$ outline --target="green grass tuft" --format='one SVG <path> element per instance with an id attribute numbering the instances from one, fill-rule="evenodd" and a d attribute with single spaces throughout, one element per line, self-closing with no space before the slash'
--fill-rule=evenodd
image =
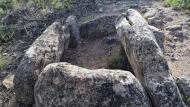
<path id="1" fill-rule="evenodd" d="M 4 69 L 9 63 L 8 57 L 1 55 L 0 56 L 0 70 Z"/>
<path id="2" fill-rule="evenodd" d="M 189 9 L 190 11 L 190 0 L 165 0 L 165 2 L 166 6 L 170 6 L 178 9 Z"/>

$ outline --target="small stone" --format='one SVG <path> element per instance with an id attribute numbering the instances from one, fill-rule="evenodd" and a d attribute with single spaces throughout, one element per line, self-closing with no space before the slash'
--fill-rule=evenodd
<path id="1" fill-rule="evenodd" d="M 147 8 L 146 11 L 148 12 L 145 12 L 144 16 L 146 19 L 149 18 L 154 17 L 158 11 L 157 9 L 153 8 Z M 145 10 L 144 9 L 144 11 L 145 11 Z"/>
<path id="2" fill-rule="evenodd" d="M 1 54 L 4 56 L 8 56 L 10 54 L 6 53 Z"/>
<path id="3" fill-rule="evenodd" d="M 177 37 L 183 38 L 184 34 L 184 32 L 182 31 L 175 31 L 175 34 L 173 34 Z"/>
<path id="4" fill-rule="evenodd" d="M 137 4 L 134 4 L 130 5 L 130 8 L 138 8 L 140 6 Z"/>
<path id="5" fill-rule="evenodd" d="M 190 18 L 189 17 L 186 21 L 186 22 L 190 22 Z"/>
<path id="6" fill-rule="evenodd" d="M 174 61 L 178 60 L 178 59 L 176 54 L 172 54 L 171 56 L 171 60 Z"/>
<path id="7" fill-rule="evenodd" d="M 186 22 L 186 25 L 189 26 L 190 26 L 190 22 Z"/>
<path id="8" fill-rule="evenodd" d="M 171 31 L 182 30 L 182 26 L 180 25 L 171 25 L 173 26 L 168 26 L 166 29 L 166 30 Z"/>
<path id="9" fill-rule="evenodd" d="M 173 18 L 171 17 L 166 17 L 164 20 L 168 22 L 174 21 L 173 20 Z"/>
<path id="10" fill-rule="evenodd" d="M 176 37 L 173 38 L 175 42 L 176 41 L 179 39 Z"/>
<path id="11" fill-rule="evenodd" d="M 99 12 L 102 13 L 103 12 L 103 8 L 99 8 Z"/>
<path id="12" fill-rule="evenodd" d="M 14 75 L 13 74 L 9 74 L 3 81 L 3 85 L 8 89 L 13 89 L 13 83 Z"/>

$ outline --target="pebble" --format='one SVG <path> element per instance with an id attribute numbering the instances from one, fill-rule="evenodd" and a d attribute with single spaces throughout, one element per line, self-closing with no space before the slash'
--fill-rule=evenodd
<path id="1" fill-rule="evenodd" d="M 182 30 L 182 26 L 180 25 L 171 25 L 173 26 L 169 26 L 165 29 L 171 31 Z"/>
<path id="2" fill-rule="evenodd" d="M 103 8 L 99 8 L 98 12 L 99 11 L 101 14 L 103 12 Z"/>
<path id="3" fill-rule="evenodd" d="M 173 54 L 172 53 L 171 60 L 175 61 L 178 60 L 178 59 L 176 55 L 177 54 Z"/>
<path id="4" fill-rule="evenodd" d="M 6 53 L 1 54 L 4 56 L 8 56 L 10 54 Z"/>

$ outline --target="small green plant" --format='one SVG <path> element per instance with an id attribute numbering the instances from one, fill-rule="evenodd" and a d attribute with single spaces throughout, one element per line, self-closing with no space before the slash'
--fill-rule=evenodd
<path id="1" fill-rule="evenodd" d="M 13 31 L 9 31 L 0 29 L 0 43 L 4 43 L 8 41 L 12 38 L 13 34 Z"/>
<path id="2" fill-rule="evenodd" d="M 76 0 L 34 0 L 34 3 L 41 7 L 45 8 L 46 7 L 52 7 L 56 9 L 62 9 L 66 10 L 70 9 L 73 5 L 73 2 L 74 4 Z"/>
<path id="3" fill-rule="evenodd" d="M 188 103 L 190 103 L 190 96 L 183 96 L 184 101 Z"/>
<path id="4" fill-rule="evenodd" d="M 9 62 L 8 57 L 1 55 L 0 56 L 0 70 L 4 69 L 8 64 Z"/>
<path id="5" fill-rule="evenodd" d="M 182 9 L 182 8 L 185 9 L 190 9 L 190 0 L 165 0 L 166 7 L 167 6 L 171 6 L 175 8 Z"/>

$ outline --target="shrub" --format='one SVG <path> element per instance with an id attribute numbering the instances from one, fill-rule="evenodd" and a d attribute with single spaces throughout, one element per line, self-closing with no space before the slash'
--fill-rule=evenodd
<path id="1" fill-rule="evenodd" d="M 3 43 L 8 41 L 12 38 L 13 34 L 13 32 L 11 31 L 0 30 L 0 43 Z"/>

